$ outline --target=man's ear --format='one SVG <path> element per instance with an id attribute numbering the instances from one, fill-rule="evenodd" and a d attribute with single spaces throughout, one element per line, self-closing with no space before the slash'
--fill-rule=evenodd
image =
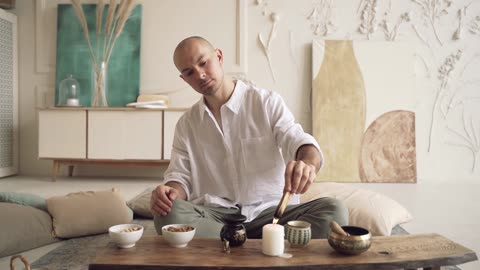
<path id="1" fill-rule="evenodd" d="M 223 51 L 222 53 L 221 49 L 217 49 L 219 48 L 215 49 L 216 54 L 219 61 L 219 62 L 223 64 Z"/>

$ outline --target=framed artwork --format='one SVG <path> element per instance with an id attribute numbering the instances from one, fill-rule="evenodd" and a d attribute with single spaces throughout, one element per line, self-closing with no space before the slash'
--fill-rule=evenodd
<path id="1" fill-rule="evenodd" d="M 80 84 L 80 105 L 90 107 L 94 85 L 94 69 L 92 65 L 92 59 L 84 33 L 72 5 L 68 4 L 58 4 L 57 33 L 56 69 L 55 92 L 55 105 L 59 99 L 59 83 L 71 74 Z M 115 44 L 106 70 L 107 98 L 109 107 L 123 107 L 127 104 L 136 100 L 139 93 L 140 81 L 140 58 L 142 6 L 138 4 L 133 10 Z M 96 36 L 96 4 L 83 4 L 83 9 L 87 23 L 93 50 L 101 50 L 103 46 L 103 33 L 101 34 L 98 43 Z M 106 5 L 103 12 L 105 22 L 109 5 Z"/>
<path id="2" fill-rule="evenodd" d="M 317 176 L 316 181 L 357 182 L 390 182 L 415 183 L 417 178 L 416 165 L 415 122 L 414 104 L 415 90 L 414 67 L 414 48 L 407 43 L 340 40 L 315 40 L 313 44 L 312 63 L 312 132 L 322 148 L 325 159 L 325 165 Z"/>

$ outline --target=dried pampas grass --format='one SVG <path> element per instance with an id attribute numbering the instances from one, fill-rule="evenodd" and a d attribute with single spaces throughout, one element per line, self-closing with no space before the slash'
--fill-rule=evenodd
<path id="1" fill-rule="evenodd" d="M 114 31 L 113 30 L 114 36 L 114 38 L 112 42 L 114 44 L 120 35 L 125 25 L 127 20 L 136 4 L 134 0 L 125 0 L 121 2 L 124 4 L 123 11 L 121 5 L 119 9 L 119 14 L 117 14 L 116 20 L 117 24 Z M 107 58 L 107 62 L 108 62 L 112 52 L 113 47 L 111 47 L 110 51 L 108 54 Z"/>
<path id="2" fill-rule="evenodd" d="M 95 56 L 91 44 L 89 36 L 89 32 L 87 22 L 82 8 L 79 2 L 79 0 L 71 0 L 76 15 L 80 23 L 83 30 L 83 32 L 88 44 L 90 53 L 92 58 L 95 59 Z M 97 68 L 97 64 L 95 60 L 94 59 L 94 63 Z"/>
<path id="3" fill-rule="evenodd" d="M 120 3 L 116 0 L 110 0 L 105 23 L 103 23 L 103 15 L 105 7 L 104 0 L 98 0 L 96 11 L 96 19 L 95 36 L 97 47 L 95 52 L 93 49 L 86 18 L 80 2 L 82 0 L 71 0 L 73 8 L 82 28 L 86 40 L 88 45 L 96 75 L 96 86 L 94 98 L 92 102 L 92 106 L 98 106 L 98 99 L 100 98 L 104 101 L 103 106 L 107 106 L 105 97 L 100 97 L 101 93 L 102 81 L 105 79 L 102 73 L 102 66 L 107 65 L 117 40 L 121 34 L 126 23 L 137 3 L 137 0 L 120 0 Z M 103 49 L 100 51 L 100 44 L 103 43 Z M 101 41 L 102 37 L 103 32 L 103 42 Z"/>

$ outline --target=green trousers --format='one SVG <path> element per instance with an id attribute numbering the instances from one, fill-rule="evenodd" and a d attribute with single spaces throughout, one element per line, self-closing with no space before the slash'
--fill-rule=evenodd
<path id="1" fill-rule="evenodd" d="M 172 211 L 166 216 L 154 216 L 154 222 L 157 233 L 161 235 L 161 229 L 164 225 L 173 224 L 190 224 L 196 227 L 196 232 L 195 237 L 210 238 L 216 238 L 220 239 L 220 231 L 224 224 L 223 220 L 223 216 L 227 214 L 239 214 L 241 210 L 213 207 L 199 206 L 183 200 L 175 200 L 173 204 Z M 312 235 L 313 239 L 327 238 L 330 231 L 329 224 L 332 219 L 342 226 L 348 224 L 348 210 L 344 203 L 338 200 L 331 198 L 320 198 L 301 204 L 287 206 L 281 219 L 279 220 L 278 224 L 285 225 L 288 221 L 297 220 L 305 221 L 311 223 Z M 251 239 L 262 239 L 262 228 L 265 224 L 272 223 L 276 206 L 264 210 L 253 220 L 244 224 L 247 231 L 247 237 Z"/>

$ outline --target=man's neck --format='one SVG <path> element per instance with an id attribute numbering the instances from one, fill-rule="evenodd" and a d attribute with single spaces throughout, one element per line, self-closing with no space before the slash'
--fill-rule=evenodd
<path id="1" fill-rule="evenodd" d="M 236 84 L 237 83 L 230 79 L 224 79 L 223 83 L 220 88 L 214 95 L 210 96 L 204 96 L 206 103 L 206 104 L 209 108 L 214 114 L 219 114 L 221 106 L 224 104 L 229 100 L 233 93 Z"/>

